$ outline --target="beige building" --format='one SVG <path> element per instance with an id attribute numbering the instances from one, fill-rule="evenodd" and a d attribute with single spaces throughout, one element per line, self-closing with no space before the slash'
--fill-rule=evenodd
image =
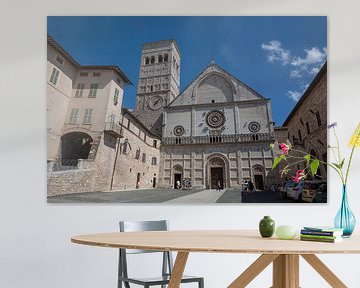
<path id="1" fill-rule="evenodd" d="M 94 191 L 106 191 L 114 189 L 125 189 L 139 187 L 152 187 L 155 175 L 158 175 L 158 164 L 160 140 L 153 135 L 134 120 L 129 121 L 126 114 L 121 113 L 124 86 L 132 83 L 118 66 L 82 66 L 53 39 L 48 35 L 47 88 L 48 142 L 48 196 L 54 195 Z M 141 149 L 142 153 L 139 164 L 134 166 L 134 170 L 129 173 L 122 171 L 122 164 L 118 162 L 123 158 L 120 150 L 125 142 Z M 131 175 L 136 175 L 132 184 L 126 185 L 121 182 L 132 181 Z M 154 136 L 158 141 L 156 147 L 152 148 Z M 133 136 L 137 134 L 137 144 L 133 143 Z M 157 159 L 156 164 L 152 165 L 152 161 L 153 157 Z M 122 128 L 121 123 L 128 123 Z M 131 148 L 128 155 L 132 155 Z M 142 147 L 152 147 L 147 149 Z"/>
<path id="2" fill-rule="evenodd" d="M 120 190 L 144 188 L 154 188 L 158 186 L 159 172 L 159 165 L 160 153 L 159 149 L 161 144 L 161 139 L 150 131 L 127 109 L 123 107 L 122 112 L 122 118 L 121 122 L 123 138 L 121 140 L 116 161 L 113 182 L 111 186 L 111 190 Z"/>
<path id="3" fill-rule="evenodd" d="M 327 63 L 325 63 L 305 92 L 282 125 L 287 128 L 287 138 L 295 149 L 303 151 L 310 154 L 323 161 L 327 161 Z M 320 165 L 316 178 L 326 179 L 327 175 L 326 165 Z M 305 169 L 305 163 L 301 163 L 294 166 L 292 170 Z M 281 141 L 278 137 L 280 143 L 284 138 L 282 133 Z"/>

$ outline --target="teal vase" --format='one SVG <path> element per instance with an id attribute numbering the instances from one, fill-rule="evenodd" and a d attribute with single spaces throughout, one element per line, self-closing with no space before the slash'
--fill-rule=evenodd
<path id="1" fill-rule="evenodd" d="M 262 237 L 270 237 L 274 234 L 275 228 L 275 223 L 271 218 L 270 216 L 264 216 L 264 217 L 259 223 L 259 231 Z"/>
<path id="2" fill-rule="evenodd" d="M 338 228 L 342 228 L 343 230 L 343 238 L 347 238 L 351 236 L 354 230 L 356 224 L 356 220 L 354 215 L 351 210 L 348 203 L 347 190 L 347 189 L 346 185 L 343 185 L 342 190 L 342 199 L 341 206 L 335 218 L 334 223 L 335 227 Z"/>

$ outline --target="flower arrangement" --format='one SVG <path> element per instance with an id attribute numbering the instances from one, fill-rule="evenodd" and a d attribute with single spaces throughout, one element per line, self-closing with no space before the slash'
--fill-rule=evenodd
<path id="1" fill-rule="evenodd" d="M 336 162 L 329 163 L 321 160 L 306 152 L 294 149 L 293 148 L 290 143 L 280 143 L 278 149 L 275 149 L 274 144 L 270 147 L 279 155 L 274 160 L 272 167 L 273 170 L 277 165 L 283 161 L 287 162 L 285 166 L 281 171 L 281 175 L 287 174 L 290 170 L 291 167 L 302 162 L 306 162 L 305 168 L 301 170 L 297 170 L 295 174 L 292 178 L 295 183 L 297 183 L 307 178 L 310 173 L 312 177 L 314 177 L 321 163 L 329 166 L 335 170 L 341 179 L 343 186 L 346 186 L 348 180 L 349 172 L 355 148 L 360 146 L 360 122 L 350 138 L 349 145 L 351 147 L 351 151 L 348 162 L 347 160 L 346 172 L 344 172 L 344 166 L 346 163 L 346 159 L 342 157 L 340 149 L 339 140 L 336 131 L 337 122 L 328 125 L 328 129 L 332 130 L 336 139 L 336 146 L 327 145 L 331 151 Z"/>

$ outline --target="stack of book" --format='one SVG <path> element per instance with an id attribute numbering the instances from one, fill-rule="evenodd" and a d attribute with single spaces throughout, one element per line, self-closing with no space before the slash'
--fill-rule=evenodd
<path id="1" fill-rule="evenodd" d="M 300 235 L 300 239 L 303 241 L 309 241 L 324 242 L 335 243 L 341 241 L 342 241 L 343 229 L 339 228 L 329 227 L 304 227 L 301 231 Z"/>

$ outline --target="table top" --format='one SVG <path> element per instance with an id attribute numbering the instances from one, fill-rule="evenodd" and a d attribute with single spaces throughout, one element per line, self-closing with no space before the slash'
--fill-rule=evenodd
<path id="1" fill-rule="evenodd" d="M 149 250 L 171 251 L 194 252 L 233 253 L 266 254 L 327 254 L 360 253 L 360 235 L 355 235 L 340 242 L 336 243 L 331 243 L 300 241 L 298 237 L 291 240 L 284 240 L 278 239 L 274 236 L 271 238 L 262 238 L 257 230 L 192 230 L 180 231 L 132 232 L 100 233 L 96 234 L 73 236 L 71 241 L 78 244 L 103 247 L 134 249 Z"/>

